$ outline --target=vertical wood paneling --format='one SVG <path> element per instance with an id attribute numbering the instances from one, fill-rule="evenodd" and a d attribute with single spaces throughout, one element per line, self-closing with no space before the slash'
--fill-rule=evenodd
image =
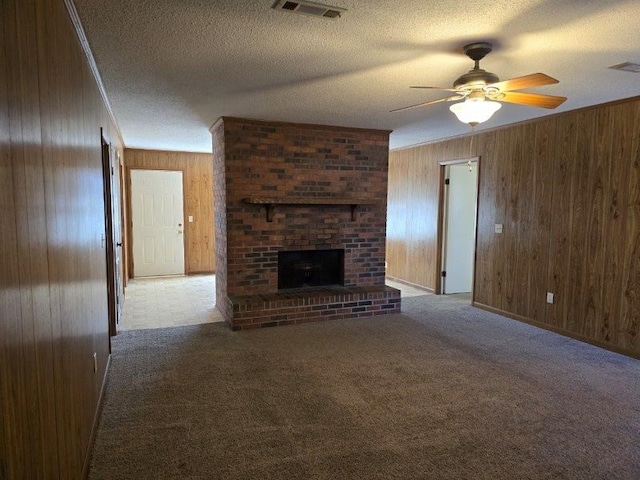
<path id="1" fill-rule="evenodd" d="M 433 247 L 437 242 L 437 229 L 431 228 L 421 219 L 428 218 L 438 219 L 437 201 L 439 194 L 439 185 L 434 182 L 424 182 L 424 178 L 439 177 L 439 169 L 433 164 L 422 162 L 414 156 L 411 160 L 410 170 L 416 173 L 413 177 L 410 191 L 415 193 L 408 198 L 418 204 L 409 204 L 409 208 L 412 215 L 411 221 L 412 227 L 412 241 L 409 245 L 409 250 L 420 253 L 417 264 L 406 264 L 406 268 L 414 269 L 417 274 L 415 284 L 426 283 L 434 289 L 437 272 L 428 270 L 424 266 L 436 263 L 436 252 Z M 414 257 L 408 256 L 404 261 Z"/>
<path id="2" fill-rule="evenodd" d="M 80 478 L 88 458 L 92 428 L 105 375 L 109 351 L 106 293 L 105 251 L 101 244 L 104 228 L 100 142 L 100 128 L 106 128 L 117 141 L 117 135 L 78 40 L 63 0 L 8 0 L 1 3 L 2 33 L 0 95 L 1 150 L 2 160 L 0 167 L 1 237 L 0 301 L 3 318 L 0 324 L 0 434 L 0 478 Z M 98 358 L 98 372 L 93 371 L 93 353 Z"/>
<path id="3" fill-rule="evenodd" d="M 624 258 L 626 242 L 618 241 L 625 237 L 625 225 L 628 209 L 619 205 L 620 199 L 628 198 L 628 193 L 631 163 L 629 159 L 631 151 L 633 134 L 633 122 L 628 119 L 633 118 L 634 104 L 628 103 L 617 106 L 612 112 L 611 139 L 611 161 L 608 166 L 608 175 L 609 181 L 605 191 L 605 203 L 604 208 L 605 224 L 610 226 L 603 231 L 603 242 L 606 248 L 603 272 L 604 280 L 602 287 L 602 294 L 604 302 L 603 319 L 600 326 L 600 337 L 604 342 L 620 343 L 619 335 L 621 307 L 621 298 L 620 293 L 623 288 L 623 277 L 625 266 Z"/>
<path id="4" fill-rule="evenodd" d="M 576 148 L 577 164 L 577 169 L 582 171 L 582 175 L 575 175 L 575 169 L 572 173 L 576 187 L 573 192 L 573 212 L 571 225 L 572 245 L 570 256 L 569 280 L 571 284 L 570 295 L 571 314 L 565 320 L 566 329 L 585 336 L 589 324 L 588 315 L 594 310 L 593 298 L 588 298 L 587 279 L 589 275 L 588 267 L 592 265 L 593 259 L 586 256 L 590 219 L 589 215 L 592 200 L 591 195 L 595 193 L 598 180 L 593 178 L 594 161 L 592 161 L 594 128 L 593 113 L 582 112 L 578 114 L 577 122 L 580 127 L 577 132 L 577 144 Z"/>
<path id="5" fill-rule="evenodd" d="M 38 46 L 36 29 L 19 28 L 23 24 L 31 25 L 35 24 L 35 2 L 25 1 L 8 5 L 5 26 L 7 43 L 16 47 L 15 55 L 9 56 L 7 67 L 9 78 L 9 130 L 11 141 L 10 153 L 13 163 L 13 182 L 16 217 L 17 251 L 20 297 L 20 322 L 9 347 L 21 347 L 15 351 L 22 359 L 15 374 L 21 375 L 18 400 L 24 402 L 16 420 L 21 423 L 9 426 L 8 433 L 19 428 L 18 441 L 22 443 L 21 452 L 15 452 L 21 457 L 26 454 L 32 461 L 23 458 L 25 476 L 42 477 L 57 475 L 55 417 L 50 415 L 47 400 L 51 401 L 52 383 L 51 362 L 46 360 L 46 351 L 52 336 L 45 331 L 51 326 L 48 285 L 47 252 L 46 220 L 44 195 L 42 152 L 40 148 L 41 119 L 39 102 L 38 63 L 30 60 L 38 57 Z"/>
<path id="6" fill-rule="evenodd" d="M 397 199 L 397 204 L 390 203 L 388 230 L 388 256 L 391 276 L 429 287 L 436 273 L 437 245 L 426 242 L 412 246 L 413 232 L 435 230 L 438 226 L 435 217 L 416 215 L 417 210 L 403 195 L 416 198 L 417 191 L 435 191 L 439 179 L 432 167 L 410 168 L 407 159 L 421 165 L 471 156 L 480 156 L 478 224 L 474 286 L 474 302 L 519 318 L 555 329 L 582 339 L 638 356 L 640 352 L 638 333 L 640 329 L 640 133 L 640 99 L 631 99 L 624 102 L 565 113 L 535 121 L 476 134 L 471 145 L 463 137 L 390 153 L 389 199 Z M 421 207 L 423 212 L 431 212 L 437 201 L 436 197 L 424 197 L 432 206 Z M 555 304 L 546 304 L 546 291 L 555 293 Z M 504 234 L 494 234 L 495 223 L 504 224 Z M 420 277 L 413 272 L 425 270 Z"/>
<path id="7" fill-rule="evenodd" d="M 126 149 L 124 160 L 126 168 L 177 170 L 183 171 L 184 179 L 185 237 L 185 268 L 187 274 L 210 272 L 215 272 L 214 216 L 213 183 L 213 154 Z M 129 231 L 126 235 L 130 272 L 132 269 L 132 245 Z M 130 191 L 128 197 L 128 218 L 130 218 Z M 194 223 L 188 223 L 188 215 L 194 216 Z"/>
<path id="8" fill-rule="evenodd" d="M 631 141 L 631 147 L 623 160 L 630 165 L 630 171 L 628 177 L 628 196 L 618 199 L 618 205 L 626 205 L 628 209 L 625 219 L 625 233 L 624 238 L 626 239 L 624 261 L 621 265 L 623 270 L 622 281 L 622 287 L 619 335 L 619 343 L 622 347 L 635 351 L 640 350 L 640 133 L 640 102 L 635 102 L 633 111 L 624 120 L 633 125 Z"/>
<path id="9" fill-rule="evenodd" d="M 505 170 L 510 170 L 505 164 L 497 159 L 510 157 L 510 137 L 508 132 L 501 130 L 496 132 L 493 158 L 482 156 L 486 162 L 492 162 L 496 164 L 497 173 L 495 191 L 497 197 L 488 200 L 493 204 L 495 215 L 495 224 L 503 224 L 503 234 L 495 234 L 493 227 L 488 233 L 493 239 L 487 252 L 489 261 L 493 262 L 494 276 L 493 274 L 494 287 L 492 291 L 492 304 L 502 309 L 507 297 L 508 286 L 507 281 L 508 256 L 504 253 L 508 251 L 509 243 L 506 238 L 509 231 L 506 226 L 507 222 L 507 210 L 509 181 L 508 174 Z M 485 203 L 479 205 L 479 209 L 484 209 Z"/>
<path id="10" fill-rule="evenodd" d="M 493 147 L 495 143 L 495 132 L 478 137 L 474 139 L 483 143 L 476 146 L 477 151 L 482 151 L 487 156 L 479 160 L 478 206 L 483 204 L 484 208 L 478 208 L 477 215 L 476 249 L 473 299 L 484 304 L 491 304 L 493 296 L 493 288 L 496 283 L 494 268 L 495 263 L 490 259 L 491 247 L 494 240 L 494 226 L 496 222 L 496 212 L 494 200 L 497 194 L 496 190 L 498 170 L 495 161 L 487 160 L 493 158 Z"/>
<path id="11" fill-rule="evenodd" d="M 387 220 L 387 231 L 386 260 L 387 264 L 386 273 L 389 276 L 400 277 L 408 279 L 407 272 L 403 271 L 406 260 L 406 247 L 407 241 L 406 226 L 407 212 L 408 204 L 404 195 L 405 191 L 403 187 L 405 184 L 404 169 L 404 159 L 399 156 L 395 161 L 389 163 L 388 179 Z"/>
<path id="12" fill-rule="evenodd" d="M 390 187 L 387 200 L 389 208 L 387 234 L 388 241 L 386 254 L 387 262 L 387 274 L 431 289 L 435 288 L 435 271 L 427 267 L 436 263 L 437 221 L 437 210 L 439 190 L 438 182 L 429 181 L 439 176 L 439 167 L 437 163 L 422 160 L 419 153 L 411 150 L 399 151 L 395 161 L 389 163 L 389 173 Z"/>
<path id="13" fill-rule="evenodd" d="M 550 254 L 549 233 L 552 227 L 554 165 L 557 124 L 556 126 L 556 118 L 551 118 L 536 125 L 535 138 L 528 141 L 532 151 L 530 160 L 533 168 L 534 184 L 533 195 L 531 200 L 532 210 L 530 257 L 528 304 L 526 316 L 540 322 L 546 322 L 546 291 L 541 291 L 539 286 L 547 284 L 547 280 L 551 266 L 548 261 Z M 526 232 L 522 233 L 527 236 Z"/>
<path id="14" fill-rule="evenodd" d="M 572 239 L 572 227 L 574 218 L 572 205 L 575 192 L 575 172 L 578 168 L 577 153 L 577 115 L 568 115 L 563 120 L 563 129 L 555 127 L 557 132 L 551 189 L 552 206 L 550 235 L 549 248 L 549 258 L 548 291 L 555 293 L 556 297 L 554 305 L 546 304 L 545 322 L 557 328 L 568 329 L 566 322 L 573 300 L 570 292 L 575 283 L 566 280 L 570 268 L 573 248 Z"/>
<path id="15" fill-rule="evenodd" d="M 607 236 L 607 231 L 614 227 L 614 220 L 610 217 L 607 206 L 609 193 L 611 189 L 611 179 L 613 123 L 612 114 L 616 107 L 596 110 L 593 143 L 593 152 L 591 156 L 591 161 L 593 172 L 590 176 L 593 180 L 591 202 L 591 210 L 589 214 L 589 231 L 586 255 L 592 262 L 588 267 L 587 299 L 593 307 L 588 313 L 586 335 L 601 341 L 608 337 L 610 342 L 610 309 L 615 303 L 604 297 L 603 293 L 606 283 L 615 282 L 615 276 L 607 278 L 605 274 L 607 264 L 615 261 L 609 255 L 611 250 L 606 242 Z"/>
<path id="16" fill-rule="evenodd" d="M 526 129 L 522 126 L 517 126 L 510 132 L 508 151 L 505 156 L 510 156 L 511 161 L 502 163 L 504 175 L 504 184 L 506 195 L 506 212 L 503 238 L 505 242 L 506 257 L 502 257 L 503 263 L 505 294 L 503 298 L 502 309 L 521 315 L 525 314 L 523 306 L 527 298 L 528 288 L 528 262 L 525 256 L 528 252 L 528 244 L 530 237 L 527 233 L 530 228 L 531 186 L 530 159 L 525 157 L 526 139 Z M 535 136 L 535 127 L 533 131 Z"/>
<path id="17" fill-rule="evenodd" d="M 27 429 L 23 427 L 28 408 L 23 385 L 23 375 L 21 339 L 20 289 L 16 219 L 17 214 L 14 199 L 13 168 L 11 152 L 8 87 L 9 62 L 5 55 L 5 46 L 12 40 L 7 29 L 6 22 L 15 19 L 15 11 L 9 8 L 8 4 L 3 1 L 0 5 L 0 21 L 4 22 L 0 33 L 3 47 L 0 48 L 0 206 L 2 213 L 0 219 L 0 295 L 3 317 L 0 323 L 0 397 L 0 433 L 0 478 L 4 479 L 25 477 L 30 467 L 24 463 L 29 451 L 29 441 L 26 435 Z M 13 462 L 13 458 L 23 460 Z M 9 398 L 13 398 L 11 402 L 5 401 Z"/>
<path id="18" fill-rule="evenodd" d="M 214 223 L 214 216 L 213 209 L 214 205 L 213 188 L 213 164 L 212 155 L 207 154 L 202 160 L 188 162 L 185 196 L 187 215 L 194 215 L 194 223 L 186 223 L 189 233 L 188 238 L 187 251 L 191 253 L 187 263 L 189 273 L 215 271 L 215 251 L 213 227 Z"/>
<path id="19" fill-rule="evenodd" d="M 7 64 L 4 48 L 0 48 L 0 209 L 3 213 L 0 217 L 0 281 L 0 304 L 3 309 L 3 319 L 0 323 L 0 378 L 8 378 L 5 382 L 0 382 L 0 398 L 6 398 L 14 389 L 12 385 L 17 379 L 8 373 L 15 370 L 12 364 L 14 360 L 8 353 L 10 341 L 16 337 L 14 333 L 19 315 L 17 307 L 19 299 L 18 291 L 15 287 L 18 283 L 17 250 L 17 243 L 15 227 L 15 208 L 13 199 L 12 168 L 10 157 L 9 121 L 7 82 Z M 10 443 L 5 441 L 5 425 L 9 412 L 5 402 L 0 401 L 0 479 L 8 478 L 7 461 L 9 454 Z M 0 43 L 4 46 L 6 42 L 4 25 L 0 23 Z M 0 3 L 0 22 L 6 17 L 7 13 L 4 3 Z"/>

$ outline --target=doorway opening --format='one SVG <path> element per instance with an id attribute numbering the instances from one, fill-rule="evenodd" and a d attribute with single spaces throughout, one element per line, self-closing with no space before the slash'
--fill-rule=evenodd
<path id="1" fill-rule="evenodd" d="M 475 263 L 477 216 L 478 180 L 479 157 L 445 162 L 441 162 L 441 181 L 439 242 L 441 246 L 439 261 L 440 281 L 436 292 L 443 294 L 459 294 L 467 297 L 472 301 Z"/>
<path id="2" fill-rule="evenodd" d="M 108 306 L 108 324 L 110 337 L 116 335 L 122 313 L 123 293 L 121 267 L 121 250 L 120 225 L 118 221 L 118 213 L 120 209 L 117 192 L 117 183 L 114 179 L 115 174 L 114 167 L 113 150 L 110 143 L 106 137 L 105 133 L 101 128 L 101 148 L 103 179 L 104 210 L 105 232 L 103 239 L 103 245 L 105 249 L 106 265 L 107 298 Z"/>

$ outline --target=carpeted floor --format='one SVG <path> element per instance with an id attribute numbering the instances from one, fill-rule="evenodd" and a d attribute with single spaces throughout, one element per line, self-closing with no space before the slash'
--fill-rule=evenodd
<path id="1" fill-rule="evenodd" d="M 92 460 L 90 479 L 640 479 L 640 362 L 473 308 L 466 302 L 442 296 L 430 295 L 403 299 L 404 314 L 234 333 L 222 324 L 124 332 L 114 339 L 111 371 Z"/>

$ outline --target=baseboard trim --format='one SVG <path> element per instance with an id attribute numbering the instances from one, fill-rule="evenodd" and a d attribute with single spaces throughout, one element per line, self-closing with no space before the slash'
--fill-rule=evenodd
<path id="1" fill-rule="evenodd" d="M 111 361 L 111 354 L 109 354 L 107 358 L 107 363 L 104 376 L 101 387 L 96 410 L 93 421 L 87 450 L 85 456 L 81 479 L 88 479 L 90 464 L 99 422 L 103 407 L 103 402 Z"/>
<path id="2" fill-rule="evenodd" d="M 586 343 L 617 353 L 636 359 L 640 359 L 640 353 L 613 345 L 579 334 L 560 328 L 533 320 L 527 317 L 509 312 L 478 302 L 473 301 L 472 306 L 479 308 L 483 310 L 509 318 L 546 330 Z"/>
<path id="3" fill-rule="evenodd" d="M 432 288 L 427 287 L 410 282 L 403 279 L 402 279 L 387 275 L 386 279 L 412 287 L 417 289 L 422 290 L 428 293 L 435 294 L 435 290 Z"/>

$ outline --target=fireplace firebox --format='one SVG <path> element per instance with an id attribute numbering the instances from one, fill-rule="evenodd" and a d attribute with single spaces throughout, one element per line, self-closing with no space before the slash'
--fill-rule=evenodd
<path id="1" fill-rule="evenodd" d="M 344 249 L 332 249 L 330 250 L 312 250 L 282 251 L 278 252 L 278 289 L 285 289 L 337 285 L 344 285 Z"/>

